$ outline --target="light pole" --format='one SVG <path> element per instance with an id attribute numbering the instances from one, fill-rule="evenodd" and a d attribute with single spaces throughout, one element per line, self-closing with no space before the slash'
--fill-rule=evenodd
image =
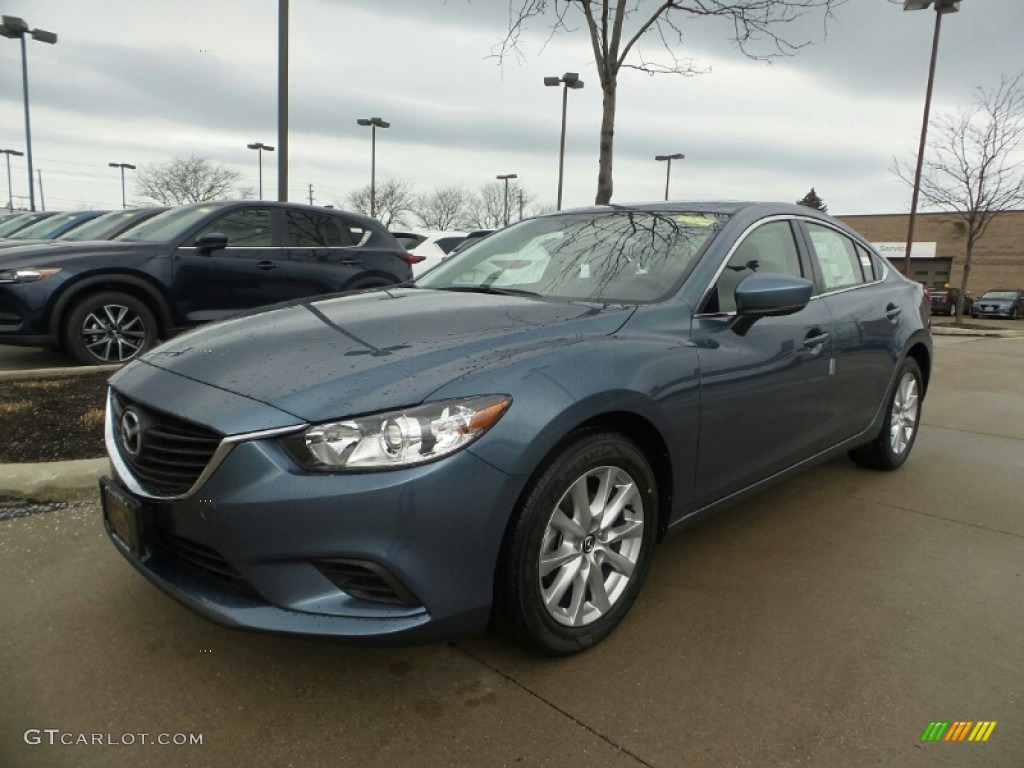
<path id="1" fill-rule="evenodd" d="M 903 271 L 905 276 L 911 278 L 911 254 L 923 161 L 926 143 L 927 131 L 941 25 L 942 15 L 958 12 L 960 8 L 960 0 L 903 0 L 904 11 L 923 10 L 934 4 L 935 10 L 935 22 L 931 55 L 921 133 L 914 180 Z"/>
<path id="2" fill-rule="evenodd" d="M 124 173 L 125 169 L 135 170 L 137 166 L 126 163 L 120 163 L 108 162 L 109 167 L 120 168 L 122 199 L 122 208 L 126 209 L 125 188 L 125 180 Z"/>
<path id="3" fill-rule="evenodd" d="M 571 73 L 567 72 L 560 78 L 554 76 L 550 77 L 544 77 L 544 86 L 556 86 L 563 84 L 561 131 L 559 159 L 559 168 L 557 198 L 557 210 L 561 210 L 562 206 L 563 176 L 566 128 L 567 95 L 568 89 L 580 89 L 584 88 L 584 82 L 579 79 L 578 73 Z"/>
<path id="4" fill-rule="evenodd" d="M 680 153 L 669 155 L 658 155 L 654 157 L 658 161 L 667 161 L 666 179 L 665 188 L 665 194 L 664 198 L 667 202 L 669 198 L 669 185 L 671 170 L 671 166 L 672 160 L 680 160 L 685 159 L 685 155 Z"/>
<path id="5" fill-rule="evenodd" d="M 35 211 L 30 121 L 28 81 L 27 74 L 27 58 L 25 40 L 26 33 L 30 34 L 34 39 L 51 45 L 57 43 L 57 34 L 39 29 L 30 30 L 27 23 L 22 18 L 4 15 L 0 27 L 0 35 L 12 39 L 17 38 L 21 39 L 21 45 L 23 76 L 23 85 L 26 137 L 26 142 L 29 188 L 30 210 Z"/>
<path id="6" fill-rule="evenodd" d="M 7 172 L 9 193 L 9 200 L 8 207 L 11 212 L 13 212 L 13 195 L 11 171 L 10 160 L 11 155 L 18 156 L 24 156 L 23 152 L 10 149 L 4 149 L 0 151 L 1 152 L 6 155 Z"/>
<path id="7" fill-rule="evenodd" d="M 508 227 L 509 221 L 509 211 L 508 184 L 509 180 L 518 178 L 516 173 L 496 175 L 496 179 L 504 181 L 504 226 Z"/>
<path id="8" fill-rule="evenodd" d="M 258 151 L 259 155 L 259 199 L 262 200 L 262 151 L 274 152 L 274 147 L 260 142 L 255 142 L 253 143 L 247 144 L 247 148 Z"/>
<path id="9" fill-rule="evenodd" d="M 379 117 L 374 117 L 370 118 L 361 118 L 356 121 L 358 125 L 371 127 L 371 174 L 370 197 L 370 213 L 371 217 L 375 216 L 376 207 L 375 190 L 375 147 L 376 141 L 375 136 L 377 128 L 386 128 L 390 127 L 390 123 Z"/>

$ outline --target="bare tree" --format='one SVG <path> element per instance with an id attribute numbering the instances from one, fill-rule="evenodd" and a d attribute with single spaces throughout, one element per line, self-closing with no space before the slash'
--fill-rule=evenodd
<path id="1" fill-rule="evenodd" d="M 413 211 L 425 228 L 446 231 L 464 226 L 467 215 L 467 208 L 471 195 L 465 187 L 459 186 L 451 186 L 437 189 L 430 193 L 419 196 L 414 203 Z"/>
<path id="2" fill-rule="evenodd" d="M 243 174 L 221 164 L 214 165 L 210 160 L 193 155 L 186 159 L 178 157 L 166 164 L 140 167 L 135 181 L 137 193 L 165 205 L 177 205 L 229 198 L 231 188 Z"/>
<path id="3" fill-rule="evenodd" d="M 473 196 L 467 205 L 466 224 L 469 228 L 488 229 L 495 229 L 503 227 L 505 223 L 505 186 L 503 182 L 494 181 L 483 185 L 477 195 Z M 534 196 L 516 181 L 508 185 L 508 215 L 510 223 L 525 217 L 525 207 L 533 201 Z"/>
<path id="4" fill-rule="evenodd" d="M 376 217 L 388 228 L 407 225 L 407 216 L 414 211 L 416 197 L 413 185 L 409 182 L 390 178 L 385 178 L 375 184 L 376 199 L 374 207 Z M 346 199 L 346 204 L 342 206 L 370 216 L 370 184 L 350 194 Z"/>
<path id="5" fill-rule="evenodd" d="M 925 156 L 920 184 L 920 194 L 928 204 L 955 214 L 963 224 L 966 237 L 964 265 L 956 314 L 957 324 L 962 320 L 963 298 L 967 293 L 975 246 L 999 212 L 1021 207 L 1024 199 L 1024 74 L 1011 78 L 1003 77 L 997 90 L 976 89 L 976 106 L 958 114 L 947 114 L 933 120 L 929 134 L 932 138 L 930 152 Z M 915 168 L 911 164 L 894 161 L 892 171 L 902 181 L 912 188 Z"/>
<path id="6" fill-rule="evenodd" d="M 521 55 L 519 45 L 523 33 L 531 19 L 548 17 L 552 34 L 576 34 L 580 28 L 577 22 L 582 17 L 592 45 L 598 77 L 603 94 L 603 110 L 600 134 L 598 183 L 595 203 L 601 205 L 610 203 L 613 190 L 612 163 L 618 77 L 622 68 L 636 69 L 650 75 L 661 74 L 696 75 L 708 70 L 695 67 L 692 59 L 680 59 L 675 53 L 683 44 L 683 21 L 687 19 L 721 19 L 732 25 L 731 39 L 749 58 L 764 59 L 795 54 L 808 43 L 785 40 L 775 30 L 813 10 L 822 9 L 826 15 L 847 0 L 509 0 L 509 21 L 507 34 L 497 47 L 494 55 L 500 61 L 511 55 Z M 670 63 L 661 64 L 646 58 L 639 49 L 639 41 L 650 34 L 669 57 Z M 762 43 L 768 43 L 768 53 L 758 49 Z"/>

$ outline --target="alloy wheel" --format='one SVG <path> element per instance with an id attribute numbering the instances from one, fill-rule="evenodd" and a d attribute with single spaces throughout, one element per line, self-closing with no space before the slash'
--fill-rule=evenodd
<path id="1" fill-rule="evenodd" d="M 129 307 L 119 304 L 105 304 L 86 314 L 81 327 L 81 335 L 85 348 L 98 360 L 109 363 L 125 362 L 135 356 L 145 347 L 146 333 L 142 318 Z"/>
<path id="2" fill-rule="evenodd" d="M 917 376 L 905 371 L 898 385 L 894 397 L 890 422 L 890 446 L 893 453 L 898 456 L 903 454 L 911 443 L 917 426 L 920 402 Z"/>
<path id="3" fill-rule="evenodd" d="M 624 593 L 640 557 L 643 544 L 644 514 L 643 502 L 636 483 L 629 473 L 617 466 L 601 466 L 587 472 L 574 481 L 555 506 L 543 536 L 538 567 L 543 604 L 549 616 L 560 625 L 575 627 L 587 625 L 603 617 Z"/>

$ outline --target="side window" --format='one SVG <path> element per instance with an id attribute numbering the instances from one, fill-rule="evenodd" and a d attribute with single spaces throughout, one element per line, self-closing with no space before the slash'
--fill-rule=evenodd
<path id="1" fill-rule="evenodd" d="M 257 209 L 251 208 L 233 211 L 221 216 L 205 227 L 196 235 L 193 244 L 206 234 L 219 233 L 226 235 L 228 239 L 228 247 L 272 247 L 272 234 L 271 213 L 269 209 Z"/>
<path id="2" fill-rule="evenodd" d="M 789 221 L 776 221 L 761 226 L 747 235 L 732 255 L 703 309 L 705 313 L 732 312 L 736 311 L 735 289 L 744 278 L 756 272 L 771 272 L 803 277 L 804 273 Z"/>
<path id="3" fill-rule="evenodd" d="M 821 268 L 825 292 L 855 286 L 874 279 L 872 263 L 869 257 L 866 271 L 862 266 L 862 261 L 856 245 L 850 238 L 830 228 L 808 222 L 806 226 Z"/>
<path id="4" fill-rule="evenodd" d="M 344 242 L 338 227 L 330 216 L 310 211 L 287 210 L 286 214 L 287 226 L 287 238 L 286 245 L 294 247 L 335 247 L 348 244 Z"/>

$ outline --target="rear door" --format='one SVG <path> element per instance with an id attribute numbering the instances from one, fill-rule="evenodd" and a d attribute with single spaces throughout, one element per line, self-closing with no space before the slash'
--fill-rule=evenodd
<path id="1" fill-rule="evenodd" d="M 897 343 L 897 331 L 902 310 L 896 288 L 883 279 L 887 267 L 862 244 L 839 230 L 818 222 L 804 221 L 801 225 L 817 269 L 822 301 L 829 311 L 833 329 L 832 347 L 834 359 L 825 420 L 828 427 L 821 447 L 825 448 L 861 433 L 869 426 L 885 398 L 888 385 L 900 353 Z"/>

